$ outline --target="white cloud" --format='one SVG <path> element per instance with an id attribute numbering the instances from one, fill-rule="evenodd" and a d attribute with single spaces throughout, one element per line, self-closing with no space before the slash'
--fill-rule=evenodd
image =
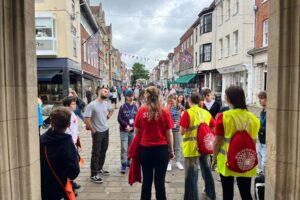
<path id="1" fill-rule="evenodd" d="M 131 0 L 103 0 L 102 2 L 104 10 L 106 14 L 106 23 L 108 24 L 112 23 L 113 31 L 113 45 L 123 53 L 154 59 L 165 59 L 170 51 L 171 53 L 178 44 L 180 38 L 184 33 L 193 23 L 197 18 L 197 16 L 203 8 L 208 6 L 213 0 Z M 123 57 L 122 58 L 129 68 L 135 62 L 139 62 L 145 64 L 147 68 L 152 68 L 159 63 L 155 61 L 147 61 L 130 57 Z M 98 0 L 92 0 L 96 2 Z"/>

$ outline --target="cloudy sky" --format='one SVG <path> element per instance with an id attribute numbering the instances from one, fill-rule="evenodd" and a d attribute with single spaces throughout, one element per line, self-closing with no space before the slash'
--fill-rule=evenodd
<path id="1" fill-rule="evenodd" d="M 106 24 L 112 23 L 113 31 L 113 45 L 123 53 L 122 59 L 128 66 L 130 68 L 134 62 L 144 63 L 149 70 L 156 66 L 158 62 L 154 59 L 165 59 L 170 51 L 171 52 L 179 43 L 179 39 L 184 33 L 193 23 L 197 18 L 197 16 L 203 8 L 208 6 L 213 0 L 101 0 L 106 16 Z M 92 5 L 93 4 L 99 5 L 100 0 L 90 0 Z M 150 58 L 151 60 L 145 62 L 145 58 Z M 135 59 L 131 57 L 135 55 Z"/>

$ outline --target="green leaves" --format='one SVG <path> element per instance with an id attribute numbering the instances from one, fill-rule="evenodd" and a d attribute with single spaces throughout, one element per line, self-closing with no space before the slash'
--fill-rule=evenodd
<path id="1" fill-rule="evenodd" d="M 149 72 L 146 68 L 145 70 L 145 65 L 144 65 L 140 63 L 136 63 L 133 65 L 132 72 L 131 81 L 131 85 L 135 85 L 136 84 L 136 80 L 140 79 L 144 79 L 149 80 L 150 76 L 149 77 Z"/>

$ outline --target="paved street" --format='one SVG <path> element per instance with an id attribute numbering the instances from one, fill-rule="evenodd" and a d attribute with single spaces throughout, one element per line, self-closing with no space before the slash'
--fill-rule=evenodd
<path id="1" fill-rule="evenodd" d="M 117 118 L 118 110 L 115 110 L 113 117 L 109 120 L 110 126 L 110 141 L 105 164 L 105 169 L 110 171 L 111 175 L 103 178 L 105 183 L 100 184 L 96 184 L 89 181 L 90 171 L 90 156 L 92 140 L 91 140 L 90 133 L 83 128 L 82 124 L 80 124 L 80 135 L 83 146 L 83 148 L 80 154 L 85 159 L 85 163 L 77 180 L 77 181 L 82 187 L 79 191 L 78 200 L 99 199 L 117 199 L 115 200 L 140 199 L 140 194 L 141 184 L 137 183 L 132 186 L 128 185 L 127 178 L 128 174 L 124 175 L 120 174 L 120 142 Z M 184 185 L 184 171 L 180 171 L 174 168 L 172 172 L 167 172 L 166 182 L 166 190 L 168 199 L 175 200 L 183 199 Z M 199 173 L 199 189 L 200 199 L 206 199 L 204 194 L 202 193 L 203 181 Z M 217 199 L 221 199 L 221 182 L 215 181 L 216 185 Z M 155 191 L 153 185 L 152 194 L 152 199 L 155 199 Z M 239 199 L 236 186 L 235 191 L 235 199 Z M 214 173 L 215 180 L 217 179 L 217 174 Z"/>

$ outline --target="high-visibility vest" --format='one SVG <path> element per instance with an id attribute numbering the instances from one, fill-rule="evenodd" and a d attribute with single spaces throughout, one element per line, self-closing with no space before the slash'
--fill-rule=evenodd
<path id="1" fill-rule="evenodd" d="M 183 140 L 182 144 L 183 154 L 184 157 L 196 157 L 201 155 L 198 151 L 198 147 L 197 138 L 198 128 L 200 124 L 201 123 L 205 123 L 209 126 L 211 119 L 211 115 L 208 111 L 201 108 L 197 105 L 194 105 L 194 106 L 187 110 L 190 119 L 190 123 L 189 127 L 186 132 L 183 136 Z"/>
<path id="2" fill-rule="evenodd" d="M 235 109 L 223 112 L 224 139 L 225 140 L 220 149 L 220 151 L 217 157 L 217 171 L 224 176 L 245 177 L 251 177 L 256 176 L 257 172 L 257 167 L 256 167 L 251 170 L 244 173 L 240 173 L 234 172 L 228 169 L 226 165 L 227 161 L 227 154 L 229 146 L 231 139 L 236 132 L 237 130 L 241 130 L 246 128 L 246 130 L 254 141 L 256 142 L 260 126 L 260 122 L 259 120 L 253 113 L 249 112 L 245 109 Z M 236 122 L 233 121 L 234 118 Z M 246 126 L 247 122 L 249 124 Z"/>

